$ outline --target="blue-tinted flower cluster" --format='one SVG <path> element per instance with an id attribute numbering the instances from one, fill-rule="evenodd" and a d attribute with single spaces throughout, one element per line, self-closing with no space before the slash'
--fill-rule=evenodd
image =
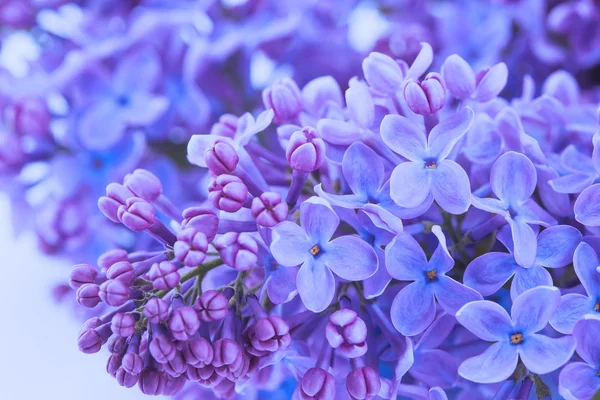
<path id="1" fill-rule="evenodd" d="M 589 400 L 600 388 L 600 146 L 600 98 L 597 83 L 600 7 L 588 0 L 547 4 L 541 1 L 454 2 L 212 1 L 77 2 L 16 0 L 0 5 L 3 44 L 0 63 L 0 165 L 18 205 L 32 206 L 43 250 L 66 252 L 85 261 L 98 252 L 96 264 L 77 264 L 68 278 L 78 304 L 92 310 L 77 339 L 85 354 L 108 349 L 107 371 L 120 385 L 184 400 L 200 398 L 389 399 L 522 399 L 553 396 Z"/>

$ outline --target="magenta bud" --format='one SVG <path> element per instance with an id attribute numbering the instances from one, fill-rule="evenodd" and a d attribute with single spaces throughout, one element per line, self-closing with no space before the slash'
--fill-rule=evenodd
<path id="1" fill-rule="evenodd" d="M 205 259 L 208 248 L 208 241 L 205 234 L 196 230 L 194 227 L 190 227 L 184 229 L 177 234 L 177 240 L 173 247 L 175 258 L 181 262 L 186 266 L 191 267 L 195 267 L 202 263 Z"/>
<path id="2" fill-rule="evenodd" d="M 120 306 L 124 304 L 129 300 L 129 290 L 128 286 L 121 281 L 117 280 L 108 280 L 100 285 L 99 296 L 102 300 L 102 301 L 111 306 L 116 307 Z"/>
<path id="3" fill-rule="evenodd" d="M 139 377 L 138 386 L 143 393 L 147 395 L 158 395 L 162 394 L 166 383 L 166 377 L 163 373 L 159 371 L 154 368 L 146 368 L 140 373 Z"/>
<path id="4" fill-rule="evenodd" d="M 84 332 L 90 329 L 94 329 L 102 325 L 103 324 L 99 317 L 93 317 L 86 320 L 80 329 L 79 334 L 80 335 Z"/>
<path id="5" fill-rule="evenodd" d="M 183 214 L 184 219 L 182 223 L 182 228 L 194 227 L 197 231 L 205 234 L 208 242 L 212 242 L 217 233 L 219 220 L 215 212 L 209 209 L 201 207 L 191 207 L 184 210 L 182 216 Z"/>
<path id="6" fill-rule="evenodd" d="M 163 370 L 169 375 L 173 377 L 178 377 L 185 373 L 187 366 L 185 362 L 181 353 L 177 351 L 174 358 L 163 364 Z"/>
<path id="7" fill-rule="evenodd" d="M 311 127 L 306 127 L 301 130 L 294 132 L 291 136 L 286 151 L 286 159 L 293 170 L 307 173 L 312 172 L 319 168 L 322 164 L 325 158 L 325 151 L 326 147 L 324 142 L 318 135 L 315 129 Z"/>
<path id="8" fill-rule="evenodd" d="M 404 79 L 404 72 L 398 63 L 389 56 L 382 53 L 371 52 L 368 57 L 363 60 L 362 67 L 365 79 L 370 86 L 377 91 L 383 94 L 390 94 L 399 89 Z"/>
<path id="9" fill-rule="evenodd" d="M 247 349 L 252 354 L 259 357 L 269 352 L 274 352 L 290 345 L 291 339 L 289 332 L 289 326 L 283 319 L 274 315 L 265 318 L 261 318 L 249 329 L 248 336 L 252 345 L 253 346 Z"/>
<path id="10" fill-rule="evenodd" d="M 242 208 L 248 196 L 248 190 L 245 184 L 238 177 L 231 175 L 220 175 L 210 183 L 208 188 L 209 194 L 209 199 L 213 206 L 220 210 L 228 212 L 236 212 Z"/>
<path id="11" fill-rule="evenodd" d="M 135 329 L 136 319 L 133 314 L 116 313 L 113 317 L 111 323 L 111 329 L 117 336 L 124 337 L 130 337 L 135 333 Z"/>
<path id="12" fill-rule="evenodd" d="M 360 357 L 366 353 L 367 349 L 366 336 L 367 338 L 367 328 L 365 322 L 357 315 L 355 311 L 348 309 L 342 309 L 335 312 L 330 315 L 329 322 L 326 327 L 326 337 L 331 347 L 338 349 L 339 352 L 347 357 L 352 358 Z"/>
<path id="13" fill-rule="evenodd" d="M 98 201 L 98 207 L 103 214 L 112 221 L 117 223 L 121 222 L 118 213 L 120 207 L 126 204 L 127 199 L 134 197 L 134 194 L 124 186 L 117 183 L 110 183 L 106 188 L 106 196 L 101 197 Z"/>
<path id="14" fill-rule="evenodd" d="M 176 309 L 171 312 L 168 323 L 169 328 L 174 338 L 181 341 L 187 340 L 198 331 L 200 325 L 200 321 L 196 312 L 192 307 L 185 306 Z"/>
<path id="15" fill-rule="evenodd" d="M 136 383 L 138 383 L 139 376 L 137 374 L 133 374 L 129 373 L 123 368 L 119 368 L 116 373 L 115 376 L 119 385 L 128 388 L 134 387 Z"/>
<path id="16" fill-rule="evenodd" d="M 219 122 L 216 123 L 212 126 L 210 134 L 213 135 L 226 137 L 230 138 L 234 137 L 237 130 L 238 118 L 237 116 L 230 114 L 224 114 L 219 118 Z"/>
<path id="17" fill-rule="evenodd" d="M 232 381 L 236 381 L 245 374 L 249 366 L 249 360 L 238 343 L 230 339 L 223 338 L 216 341 L 213 345 L 214 354 L 212 364 L 218 374 Z"/>
<path id="18" fill-rule="evenodd" d="M 202 385 L 206 387 L 212 387 L 222 381 L 224 378 L 217 374 L 214 367 L 209 364 L 204 367 L 200 367 L 200 368 L 189 365 L 188 366 L 186 373 L 187 378 L 191 381 L 197 382 Z"/>
<path id="19" fill-rule="evenodd" d="M 93 329 L 88 329 L 80 333 L 78 337 L 78 347 L 83 353 L 90 354 L 98 352 L 101 348 L 108 340 L 112 334 L 110 327 L 106 324 Z"/>
<path id="20" fill-rule="evenodd" d="M 332 374 L 320 368 L 310 368 L 302 378 L 297 390 L 298 397 L 302 400 L 315 399 L 334 399 L 336 391 L 335 388 L 335 379 Z"/>
<path id="21" fill-rule="evenodd" d="M 149 202 L 152 202 L 160 196 L 162 192 L 162 186 L 160 180 L 152 173 L 144 169 L 136 169 L 133 173 L 127 174 L 124 179 L 124 186 L 128 188 L 133 194 Z"/>
<path id="22" fill-rule="evenodd" d="M 422 82 L 415 81 L 411 81 L 404 87 L 404 95 L 407 105 L 414 113 L 422 115 L 429 115 L 438 111 L 444 106 L 446 97 L 446 87 L 440 74 L 436 73 L 429 73 Z"/>
<path id="23" fill-rule="evenodd" d="M 256 241 L 249 233 L 243 232 L 228 232 L 214 241 L 214 246 L 219 252 L 221 258 L 225 264 L 239 271 L 246 271 L 255 265 L 258 259 L 258 245 Z"/>
<path id="24" fill-rule="evenodd" d="M 269 88 L 268 86 L 262 93 L 263 103 L 266 109 L 273 109 L 274 113 L 274 121 L 277 123 L 283 123 L 297 116 L 303 110 L 303 104 L 300 90 L 295 82 L 289 78 L 284 78 L 274 82 Z"/>
<path id="25" fill-rule="evenodd" d="M 222 139 L 218 139 L 212 147 L 207 149 L 204 155 L 205 162 L 210 171 L 216 175 L 231 174 L 233 173 L 237 166 L 239 161 L 239 157 L 236 151 L 231 144 Z"/>
<path id="26" fill-rule="evenodd" d="M 121 281 L 127 286 L 131 286 L 135 281 L 137 276 L 135 270 L 129 261 L 119 261 L 114 264 L 107 270 L 106 275 L 108 279 L 117 280 Z"/>
<path id="27" fill-rule="evenodd" d="M 182 353 L 186 363 L 197 368 L 200 368 L 204 367 L 212 362 L 214 352 L 211 344 L 205 339 L 201 337 L 193 338 L 183 344 Z"/>
<path id="28" fill-rule="evenodd" d="M 259 197 L 255 197 L 252 202 L 251 209 L 252 216 L 256 219 L 258 225 L 265 227 L 272 227 L 283 221 L 287 218 L 288 210 L 288 206 L 286 202 L 282 200 L 281 196 L 277 193 L 273 192 L 264 192 Z"/>
<path id="29" fill-rule="evenodd" d="M 77 289 L 84 284 L 93 284 L 98 274 L 95 268 L 88 264 L 78 264 L 73 267 L 70 273 L 69 280 L 69 284 L 72 289 Z"/>
<path id="30" fill-rule="evenodd" d="M 111 354 L 108 359 L 106 369 L 108 374 L 116 378 L 116 374 L 118 370 L 121 366 L 122 360 L 122 355 L 118 354 Z"/>
<path id="31" fill-rule="evenodd" d="M 198 312 L 201 320 L 207 322 L 215 321 L 223 319 L 227 315 L 229 299 L 221 293 L 214 290 L 209 290 L 202 293 L 196 300 L 194 306 Z"/>
<path id="32" fill-rule="evenodd" d="M 113 249 L 102 254 L 97 260 L 98 266 L 104 270 L 106 270 L 116 263 L 122 261 L 128 261 L 128 252 L 122 249 Z"/>
<path id="33" fill-rule="evenodd" d="M 378 373 L 371 368 L 366 366 L 354 370 L 349 373 L 346 380 L 346 388 L 350 398 L 353 400 L 373 400 L 378 394 L 381 387 L 381 381 Z"/>
<path id="34" fill-rule="evenodd" d="M 76 299 L 77 303 L 84 307 L 90 308 L 94 308 L 101 300 L 99 295 L 100 289 L 98 285 L 89 283 L 87 283 L 80 286 L 77 290 L 76 295 Z"/>
<path id="35" fill-rule="evenodd" d="M 176 354 L 176 349 L 172 341 L 166 335 L 162 334 L 156 334 L 152 340 L 149 344 L 148 348 L 151 354 L 156 361 L 162 364 L 166 363 L 174 358 Z"/>
<path id="36" fill-rule="evenodd" d="M 153 264 L 148 274 L 148 278 L 153 282 L 153 288 L 160 290 L 169 290 L 175 287 L 180 281 L 180 276 L 177 270 L 177 266 L 169 261 L 162 261 L 162 262 Z"/>
<path id="37" fill-rule="evenodd" d="M 169 303 L 165 300 L 161 299 L 157 297 L 151 297 L 148 301 L 144 309 L 143 313 L 148 319 L 150 323 L 159 323 L 166 320 L 168 317 Z"/>
<path id="38" fill-rule="evenodd" d="M 126 202 L 126 204 L 120 206 L 118 210 L 118 218 L 125 226 L 133 231 L 139 232 L 149 228 L 153 225 L 156 219 L 155 210 L 151 204 L 141 198 L 135 197 L 130 197 Z"/>
<path id="39" fill-rule="evenodd" d="M 127 341 L 126 337 L 117 336 L 113 336 L 108 342 L 108 349 L 110 353 L 117 354 L 123 354 L 127 348 Z M 112 331 L 112 326 L 111 329 Z"/>
<path id="40" fill-rule="evenodd" d="M 136 353 L 128 353 L 123 356 L 122 364 L 122 368 L 129 374 L 136 375 L 140 373 L 143 367 L 143 361 L 140 355 Z"/>

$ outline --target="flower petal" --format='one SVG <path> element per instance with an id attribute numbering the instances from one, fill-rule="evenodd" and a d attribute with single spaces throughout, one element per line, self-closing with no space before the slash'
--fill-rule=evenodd
<path id="1" fill-rule="evenodd" d="M 429 390 L 429 400 L 448 400 L 448 398 L 444 390 L 439 387 L 434 387 Z"/>
<path id="2" fill-rule="evenodd" d="M 549 272 L 543 267 L 537 265 L 530 268 L 519 267 L 515 269 L 515 274 L 511 286 L 510 293 L 513 300 L 523 293 L 530 289 L 542 286 L 552 286 L 553 284 L 552 278 Z"/>
<path id="3" fill-rule="evenodd" d="M 540 225 L 546 227 L 551 226 L 556 224 L 557 222 L 548 212 L 541 207 L 532 199 L 528 199 L 523 203 L 515 208 L 517 215 L 516 219 L 520 219 L 526 223 L 531 224 Z"/>
<path id="4" fill-rule="evenodd" d="M 502 91 L 506 85 L 508 76 L 508 69 L 505 63 L 501 62 L 491 67 L 483 76 L 481 80 L 477 83 L 477 88 L 474 94 L 475 99 L 481 102 L 486 102 L 491 100 L 497 96 Z"/>
<path id="5" fill-rule="evenodd" d="M 543 205 L 548 212 L 552 215 L 562 217 L 571 215 L 572 211 L 571 203 L 568 194 L 558 193 L 552 188 L 549 182 L 558 177 L 558 173 L 551 167 L 543 165 L 537 165 L 536 168 L 538 175 L 538 192 Z"/>
<path id="6" fill-rule="evenodd" d="M 490 295 L 498 291 L 510 278 L 514 273 L 517 268 L 521 268 L 516 263 L 512 254 L 492 252 L 483 255 L 472 261 L 466 268 L 463 279 L 464 284 L 476 290 L 484 296 Z"/>
<path id="7" fill-rule="evenodd" d="M 508 342 L 509 337 L 513 330 L 511 319 L 505 309 L 498 304 L 491 301 L 483 300 L 479 300 L 464 305 L 456 314 L 457 321 L 476 336 L 486 341 L 503 341 Z"/>
<path id="8" fill-rule="evenodd" d="M 573 330 L 573 337 L 577 343 L 577 354 L 589 364 L 598 367 L 600 364 L 600 319 L 596 314 L 586 315 L 585 317 L 576 324 Z"/>
<path id="9" fill-rule="evenodd" d="M 589 297 L 596 298 L 600 295 L 600 274 L 595 270 L 599 263 L 598 257 L 594 249 L 588 244 L 582 241 L 575 250 L 573 259 L 574 269 L 581 283 L 585 289 Z"/>
<path id="10" fill-rule="evenodd" d="M 467 211 L 471 203 L 471 191 L 469 179 L 467 174 L 461 166 L 455 162 L 450 160 L 444 160 L 439 162 L 436 169 L 430 171 L 431 191 L 436 202 L 446 211 L 452 214 L 461 214 Z"/>
<path id="11" fill-rule="evenodd" d="M 297 274 L 296 281 L 298 292 L 306 308 L 314 313 L 318 313 L 326 309 L 332 302 L 335 292 L 335 280 L 332 273 L 322 262 L 310 260 L 303 264 Z"/>
<path id="12" fill-rule="evenodd" d="M 542 265 L 546 267 L 555 268 L 563 267 L 569 264 L 573 261 L 573 255 L 576 248 L 582 239 L 581 233 L 574 227 L 567 225 L 560 225 L 551 227 L 541 232 L 537 239 L 537 247 L 536 264 Z"/>
<path id="13" fill-rule="evenodd" d="M 415 358 L 415 362 L 410 369 L 409 372 L 416 380 L 423 383 L 429 387 L 438 386 L 444 388 L 449 388 L 455 383 L 458 377 L 458 367 L 453 357 L 445 351 L 435 349 L 419 352 Z"/>
<path id="14" fill-rule="evenodd" d="M 302 203 L 300 210 L 300 219 L 301 225 L 310 239 L 315 244 L 325 245 L 333 235 L 340 222 L 339 218 L 327 201 L 318 197 L 314 196 Z"/>
<path id="15" fill-rule="evenodd" d="M 391 320 L 394 326 L 402 335 L 409 336 L 414 336 L 424 331 L 432 322 L 435 316 L 435 306 L 434 297 L 431 286 L 422 281 L 418 281 L 410 284 L 401 290 L 396 296 L 392 304 L 390 312 Z"/>
<path id="16" fill-rule="evenodd" d="M 384 251 L 379 248 L 375 248 L 378 260 L 378 267 L 375 274 L 363 281 L 363 293 L 366 299 L 372 299 L 381 295 L 385 290 L 391 281 L 392 279 L 386 268 Z"/>
<path id="17" fill-rule="evenodd" d="M 108 99 L 93 105 L 85 112 L 81 118 L 77 132 L 82 145 L 89 150 L 105 150 L 117 144 L 121 139 L 126 129 L 126 124 L 115 101 Z"/>
<path id="18" fill-rule="evenodd" d="M 273 230 L 273 241 L 270 246 L 271 253 L 278 263 L 286 267 L 293 267 L 301 264 L 312 257 L 309 251 L 313 244 L 309 240 L 305 232 L 301 227 L 290 221 L 284 221 L 277 225 Z"/>
<path id="19" fill-rule="evenodd" d="M 450 153 L 455 144 L 463 137 L 472 126 L 474 118 L 474 112 L 470 107 L 466 107 L 433 127 L 429 135 L 427 149 L 429 156 L 435 158 L 440 161 L 446 158 Z"/>
<path id="20" fill-rule="evenodd" d="M 600 226 L 600 184 L 595 184 L 582 191 L 576 200 L 574 207 L 575 219 L 586 226 Z"/>
<path id="21" fill-rule="evenodd" d="M 459 99 L 464 99 L 469 97 L 476 91 L 476 78 L 472 69 L 468 63 L 457 54 L 453 54 L 445 60 L 441 68 L 441 72 L 449 92 L 455 97 Z"/>
<path id="22" fill-rule="evenodd" d="M 210 149 L 215 143 L 217 139 L 224 140 L 231 144 L 231 141 L 227 138 L 222 137 L 218 137 L 214 135 L 198 134 L 192 136 L 189 141 L 187 147 L 187 158 L 189 162 L 200 167 L 207 168 L 207 166 L 204 160 L 204 157 L 206 150 Z"/>
<path id="23" fill-rule="evenodd" d="M 569 364 L 562 369 L 559 376 L 559 394 L 568 400 L 591 399 L 598 390 L 600 390 L 600 380 L 597 375 L 597 369 L 583 362 L 575 362 Z"/>
<path id="24" fill-rule="evenodd" d="M 535 189 L 537 181 L 537 174 L 534 165 L 525 155 L 511 151 L 501 155 L 493 165 L 491 172 L 490 182 L 492 190 L 496 196 L 514 206 L 519 204 L 530 198 Z"/>
<path id="25" fill-rule="evenodd" d="M 323 261 L 335 274 L 344 279 L 351 281 L 358 281 L 366 279 L 376 273 L 378 263 L 376 253 L 371 246 L 357 236 L 342 236 L 330 242 L 325 248 L 325 252 L 321 257 Z"/>
<path id="26" fill-rule="evenodd" d="M 381 159 L 372 149 L 360 142 L 356 142 L 349 147 L 344 156 L 342 163 L 342 170 L 348 184 L 353 193 L 374 197 L 376 196 L 383 183 L 384 175 L 384 166 Z"/>
<path id="27" fill-rule="evenodd" d="M 465 360 L 459 367 L 458 371 L 460 376 L 471 381 L 479 383 L 493 383 L 500 382 L 509 378 L 515 370 L 518 360 L 518 353 L 516 347 L 506 341 L 495 343 L 490 346 L 486 351 L 479 355 Z"/>
<path id="28" fill-rule="evenodd" d="M 393 171 L 390 180 L 390 195 L 396 204 L 405 208 L 414 208 L 420 206 L 427 198 L 431 192 L 430 174 L 428 170 L 424 168 L 424 164 L 420 162 L 404 162 L 396 167 Z"/>
<path id="29" fill-rule="evenodd" d="M 417 345 L 416 349 L 421 350 L 430 349 L 434 349 L 441 345 L 446 339 L 456 325 L 456 318 L 449 314 L 441 313 L 425 332 L 422 335 Z"/>
<path id="30" fill-rule="evenodd" d="M 439 276 L 437 283 L 433 283 L 436 297 L 442 308 L 449 314 L 454 315 L 461 307 L 470 302 L 480 300 L 482 299 L 481 295 L 476 291 L 446 276 Z"/>
<path id="31" fill-rule="evenodd" d="M 542 335 L 534 334 L 526 336 L 524 342 L 518 347 L 521 358 L 526 367 L 532 372 L 538 374 L 545 374 L 553 371 L 559 368 L 569 361 L 573 354 L 575 349 L 575 339 L 570 336 L 566 336 L 559 338 L 552 338 Z"/>
<path id="32" fill-rule="evenodd" d="M 125 57 L 119 62 L 115 71 L 113 80 L 114 84 L 114 90 L 121 94 L 126 94 L 134 92 L 149 92 L 153 90 L 161 77 L 161 64 L 157 53 L 149 47 L 143 49 Z"/>
<path id="33" fill-rule="evenodd" d="M 471 204 L 476 208 L 488 212 L 496 214 L 507 215 L 506 206 L 504 202 L 500 200 L 492 198 L 482 198 L 471 195 Z"/>
<path id="34" fill-rule="evenodd" d="M 512 107 L 505 107 L 495 116 L 495 124 L 496 130 L 502 138 L 506 147 L 511 150 L 518 151 L 522 149 L 521 139 L 524 129 L 518 112 Z"/>
<path id="35" fill-rule="evenodd" d="M 408 233 L 403 232 L 395 237 L 385 249 L 386 264 L 388 271 L 393 278 L 406 281 L 415 280 L 423 280 L 428 267 L 428 262 L 424 252 L 416 240 Z"/>
<path id="36" fill-rule="evenodd" d="M 557 309 L 550 320 L 550 323 L 554 329 L 563 334 L 571 334 L 576 323 L 587 313 L 591 312 L 594 308 L 595 304 L 595 300 L 581 294 L 573 293 L 563 295 Z"/>
<path id="37" fill-rule="evenodd" d="M 298 268 L 279 268 L 271 273 L 270 273 L 265 282 L 267 293 L 271 301 L 275 304 L 283 304 L 293 299 L 297 293 L 296 284 L 296 277 L 298 272 Z"/>
<path id="38" fill-rule="evenodd" d="M 429 262 L 429 270 L 435 269 L 438 274 L 444 274 L 451 270 L 454 265 L 454 261 L 449 252 L 447 248 L 446 239 L 439 225 L 435 225 L 432 227 L 432 231 L 437 238 L 439 243 L 431 258 Z"/>
<path id="39" fill-rule="evenodd" d="M 512 218 L 509 222 L 511 230 L 514 248 L 514 254 L 516 262 L 520 265 L 526 267 L 531 267 L 535 262 L 537 243 L 536 235 L 532 228 L 526 223 L 520 219 L 512 220 Z"/>
<path id="40" fill-rule="evenodd" d="M 344 195 L 340 195 L 330 194 L 326 192 L 322 189 L 322 184 L 319 184 L 314 187 L 315 192 L 318 196 L 323 198 L 333 205 L 345 208 L 352 209 L 357 209 L 362 207 L 366 204 L 367 200 L 366 196 L 353 194 Z"/>
<path id="41" fill-rule="evenodd" d="M 511 315 L 515 329 L 524 334 L 535 333 L 541 330 L 546 326 L 552 315 L 560 303 L 560 290 L 555 287 L 545 286 L 540 286 L 526 291 L 517 297 L 514 301 L 511 311 Z"/>
<path id="42" fill-rule="evenodd" d="M 566 194 L 577 193 L 581 192 L 593 183 L 595 177 L 585 174 L 575 173 L 556 178 L 549 181 L 550 185 L 556 192 Z"/>
<path id="43" fill-rule="evenodd" d="M 421 161 L 425 155 L 427 146 L 425 132 L 417 125 L 405 117 L 393 114 L 387 115 L 382 119 L 380 130 L 381 136 L 385 144 L 393 151 L 412 161 Z"/>
<path id="44" fill-rule="evenodd" d="M 407 72 L 405 79 L 417 79 L 424 73 L 428 70 L 431 65 L 433 61 L 433 50 L 430 44 L 426 42 L 421 42 L 421 49 L 413 62 Z"/>

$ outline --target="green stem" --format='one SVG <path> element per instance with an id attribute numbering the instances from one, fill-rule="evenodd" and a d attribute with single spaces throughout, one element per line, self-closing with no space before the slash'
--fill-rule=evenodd
<path id="1" fill-rule="evenodd" d="M 205 263 L 198 266 L 181 277 L 180 284 L 182 284 L 191 279 L 207 273 L 211 270 L 223 264 L 223 261 L 220 259 L 216 259 Z M 156 293 L 157 297 L 161 298 L 168 294 L 172 290 L 164 290 Z"/>

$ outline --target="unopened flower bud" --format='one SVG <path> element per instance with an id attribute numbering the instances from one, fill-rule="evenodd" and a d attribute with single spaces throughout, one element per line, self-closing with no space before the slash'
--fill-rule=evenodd
<path id="1" fill-rule="evenodd" d="M 272 227 L 283 221 L 287 218 L 288 210 L 288 206 L 286 202 L 282 200 L 281 196 L 275 192 L 263 192 L 260 196 L 253 199 L 251 207 L 251 213 L 259 225 L 265 227 Z"/>
<path id="2" fill-rule="evenodd" d="M 346 380 L 346 388 L 349 395 L 352 400 L 373 400 L 378 394 L 381 387 L 381 381 L 378 373 L 371 368 L 366 366 L 354 370 L 349 373 Z"/>
<path id="3" fill-rule="evenodd" d="M 261 356 L 269 352 L 274 352 L 290 345 L 291 339 L 289 332 L 289 326 L 283 319 L 275 315 L 264 318 L 260 318 L 254 325 L 249 328 L 248 335 L 252 346 L 247 349 L 250 353 L 256 356 Z"/>
<path id="4" fill-rule="evenodd" d="M 101 348 L 108 340 L 112 334 L 109 324 L 106 324 L 93 329 L 88 329 L 81 332 L 78 338 L 78 347 L 83 353 L 90 354 L 98 352 Z"/>
<path id="5" fill-rule="evenodd" d="M 296 83 L 291 78 L 284 78 L 275 82 L 269 87 L 262 92 L 263 103 L 266 109 L 273 109 L 274 113 L 274 121 L 277 123 L 283 123 L 297 116 L 302 110 L 303 106 L 301 93 Z"/>
<path id="6" fill-rule="evenodd" d="M 230 339 L 223 338 L 218 340 L 213 344 L 214 354 L 212 364 L 218 374 L 232 381 L 236 381 L 239 378 L 244 375 L 247 370 L 249 365 L 249 361 L 243 350 L 238 343 Z"/>
<path id="7" fill-rule="evenodd" d="M 119 261 L 111 266 L 106 273 L 107 278 L 109 279 L 122 281 L 126 286 L 131 286 L 135 282 L 136 278 L 136 274 L 135 270 L 129 261 Z"/>
<path id="8" fill-rule="evenodd" d="M 303 400 L 316 399 L 334 399 L 336 391 L 335 388 L 335 379 L 332 374 L 320 368 L 310 368 L 302 378 L 300 384 L 298 385 L 297 392 L 299 399 Z"/>
<path id="9" fill-rule="evenodd" d="M 177 270 L 177 266 L 169 261 L 162 261 L 162 262 L 154 264 L 151 268 L 148 274 L 148 278 L 153 282 L 153 288 L 160 290 L 169 290 L 173 288 L 178 284 L 180 280 L 180 276 Z"/>
<path id="10" fill-rule="evenodd" d="M 365 79 L 370 86 L 377 91 L 383 94 L 389 94 L 394 92 L 400 88 L 404 78 L 404 74 L 399 64 L 389 56 L 382 53 L 373 52 L 362 62 L 362 67 Z"/>
<path id="11" fill-rule="evenodd" d="M 116 378 L 116 374 L 118 370 L 121 366 L 122 360 L 122 355 L 118 354 L 111 354 L 108 359 L 106 369 L 108 374 Z"/>
<path id="12" fill-rule="evenodd" d="M 408 106 L 414 113 L 422 115 L 430 115 L 440 110 L 445 104 L 446 93 L 445 85 L 440 75 L 436 73 L 429 73 L 422 82 L 411 81 L 404 87 L 404 96 Z"/>
<path id="13" fill-rule="evenodd" d="M 196 300 L 194 306 L 198 312 L 201 320 L 207 322 L 215 321 L 223 319 L 228 314 L 228 305 L 229 299 L 221 293 L 214 290 L 209 290 L 202 293 Z"/>
<path id="14" fill-rule="evenodd" d="M 237 166 L 239 161 L 239 156 L 231 144 L 222 139 L 218 139 L 212 147 L 207 149 L 204 155 L 205 162 L 210 171 L 216 175 L 231 174 L 233 173 Z"/>
<path id="15" fill-rule="evenodd" d="M 167 301 L 154 296 L 148 300 L 144 309 L 143 313 L 148 319 L 150 323 L 159 323 L 166 320 L 168 317 L 169 304 Z"/>
<path id="16" fill-rule="evenodd" d="M 77 303 L 84 307 L 90 308 L 94 308 L 101 300 L 99 296 L 99 292 L 100 290 L 98 285 L 90 283 L 87 283 L 80 286 L 77 290 L 76 295 L 76 299 Z"/>
<path id="17" fill-rule="evenodd" d="M 132 374 L 128 372 L 122 367 L 117 370 L 115 377 L 120 385 L 124 387 L 129 388 L 133 387 L 137 383 L 138 383 L 139 376 L 136 374 Z"/>
<path id="18" fill-rule="evenodd" d="M 248 196 L 248 190 L 245 184 L 238 177 L 231 175 L 220 175 L 210 183 L 208 190 L 209 192 L 209 201 L 218 209 L 227 212 L 236 212 L 242 208 Z"/>
<path id="19" fill-rule="evenodd" d="M 129 289 L 127 285 L 121 281 L 117 280 L 108 280 L 100 285 L 99 295 L 103 302 L 111 306 L 116 307 L 120 306 L 124 304 L 129 300 Z"/>
<path id="20" fill-rule="evenodd" d="M 155 210 L 151 204 L 140 198 L 136 197 L 127 198 L 126 204 L 120 206 L 117 214 L 120 221 L 128 228 L 137 232 L 150 228 L 154 223 L 156 219 Z"/>
<path id="21" fill-rule="evenodd" d="M 135 375 L 139 374 L 143 367 L 143 361 L 140 355 L 135 353 L 128 353 L 123 356 L 122 366 L 124 370 L 130 374 Z"/>
<path id="22" fill-rule="evenodd" d="M 160 196 L 162 192 L 162 186 L 160 180 L 152 173 L 144 169 L 136 169 L 133 173 L 127 174 L 124 179 L 124 186 L 128 188 L 133 194 L 149 202 L 152 202 Z"/>
<path id="23" fill-rule="evenodd" d="M 170 375 L 166 375 L 165 378 L 166 378 L 164 387 L 162 393 L 165 396 L 174 396 L 178 394 L 181 390 L 186 382 L 185 376 L 181 376 L 175 377 Z"/>
<path id="24" fill-rule="evenodd" d="M 195 367 L 200 368 L 210 364 L 213 358 L 213 349 L 211 344 L 205 339 L 201 337 L 192 338 L 183 344 L 182 353 L 186 363 Z"/>
<path id="25" fill-rule="evenodd" d="M 174 358 L 163 365 L 163 370 L 169 375 L 173 377 L 178 377 L 185 373 L 187 366 L 180 351 L 177 351 Z"/>
<path id="26" fill-rule="evenodd" d="M 95 280 L 98 273 L 95 268 L 90 265 L 86 264 L 78 264 L 73 267 L 70 273 L 69 280 L 69 284 L 72 289 L 77 289 L 84 284 L 94 284 Z"/>
<path id="27" fill-rule="evenodd" d="M 258 259 L 258 245 L 256 241 L 249 233 L 229 232 L 216 239 L 214 243 L 215 248 L 219 251 L 219 255 L 225 264 L 239 271 L 246 271 L 255 265 Z"/>
<path id="28" fill-rule="evenodd" d="M 113 336 L 108 342 L 108 349 L 110 353 L 117 354 L 123 354 L 127 348 L 127 338 L 125 337 L 117 336 Z M 112 324 L 111 326 L 111 331 L 112 329 Z"/>
<path id="29" fill-rule="evenodd" d="M 142 392 L 147 395 L 158 395 L 162 394 L 166 383 L 166 378 L 165 374 L 159 371 L 154 368 L 146 368 L 140 373 L 139 378 L 138 386 Z"/>
<path id="30" fill-rule="evenodd" d="M 286 159 L 293 170 L 307 173 L 312 172 L 319 168 L 322 164 L 325 158 L 325 151 L 326 147 L 324 142 L 318 135 L 315 129 L 311 127 L 306 127 L 301 130 L 294 132 L 291 136 L 286 151 Z"/>
<path id="31" fill-rule="evenodd" d="M 116 263 L 120 261 L 128 261 L 128 254 L 126 250 L 120 249 L 113 249 L 102 254 L 97 260 L 98 266 L 104 270 L 106 270 Z"/>
<path id="32" fill-rule="evenodd" d="M 366 335 L 367 337 L 367 328 L 365 322 L 357 315 L 355 311 L 348 309 L 342 309 L 335 312 L 330 315 L 329 322 L 326 327 L 326 337 L 331 347 L 338 349 L 339 352 L 347 357 L 354 358 L 364 355 L 367 350 Z"/>
<path id="33" fill-rule="evenodd" d="M 135 316 L 131 314 L 118 313 L 113 316 L 111 323 L 111 328 L 114 333 L 118 336 L 123 337 L 127 337 L 132 336 L 135 332 L 135 326 L 136 320 Z"/>
<path id="34" fill-rule="evenodd" d="M 175 258 L 181 262 L 186 266 L 191 267 L 195 267 L 202 263 L 205 259 L 208 248 L 208 241 L 205 234 L 196 230 L 194 227 L 190 227 L 184 229 L 177 234 L 177 240 L 173 247 Z"/>
<path id="35" fill-rule="evenodd" d="M 217 233 L 219 220 L 215 212 L 209 209 L 201 207 L 191 207 L 184 210 L 182 215 L 184 219 L 182 222 L 182 228 L 194 227 L 197 231 L 205 234 L 208 242 L 212 242 Z"/>
<path id="36" fill-rule="evenodd" d="M 229 138 L 233 138 L 237 130 L 238 117 L 234 115 L 230 114 L 223 114 L 219 119 L 219 121 L 212 126 L 210 134 L 212 135 L 228 137 Z"/>
<path id="37" fill-rule="evenodd" d="M 170 338 L 165 334 L 164 329 L 160 326 L 155 324 L 153 327 L 153 337 L 148 346 L 150 353 L 157 362 L 163 364 L 171 360 L 175 357 L 176 353 L 176 349 L 174 344 Z"/>
<path id="38" fill-rule="evenodd" d="M 117 223 L 121 222 L 118 213 L 120 207 L 126 205 L 126 200 L 134 196 L 134 194 L 124 186 L 117 183 L 110 183 L 106 188 L 106 196 L 101 197 L 98 201 L 98 207 L 103 214 L 112 221 Z"/>
<path id="39" fill-rule="evenodd" d="M 185 305 L 181 296 L 177 296 L 173 299 L 172 310 L 169 317 L 168 326 L 171 333 L 174 338 L 181 341 L 187 340 L 198 331 L 200 325 L 200 321 L 196 312 L 191 306 Z"/>

